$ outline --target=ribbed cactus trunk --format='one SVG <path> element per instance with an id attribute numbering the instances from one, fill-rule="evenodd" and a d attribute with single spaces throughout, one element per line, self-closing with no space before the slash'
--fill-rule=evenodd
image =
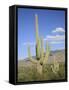
<path id="1" fill-rule="evenodd" d="M 40 58 L 40 40 L 38 38 L 38 42 L 36 44 L 36 57 L 38 61 Z"/>
<path id="2" fill-rule="evenodd" d="M 40 56 L 40 64 L 42 65 L 43 64 L 44 56 L 44 49 L 43 45 L 44 47 L 43 43 L 43 39 L 41 37 L 41 49 L 40 53 L 41 51 Z"/>
<path id="3" fill-rule="evenodd" d="M 46 41 L 46 49 L 44 61 L 44 64 L 46 64 L 49 58 L 50 52 L 50 47 L 48 43 L 48 41 Z"/>
<path id="4" fill-rule="evenodd" d="M 42 74 L 43 66 L 39 63 L 37 63 L 36 69 L 37 67 L 37 71 L 42 77 Z"/>
<path id="5" fill-rule="evenodd" d="M 36 55 L 37 61 L 40 57 L 40 40 L 38 30 L 38 17 L 39 16 L 35 15 L 35 21 L 36 33 Z"/>

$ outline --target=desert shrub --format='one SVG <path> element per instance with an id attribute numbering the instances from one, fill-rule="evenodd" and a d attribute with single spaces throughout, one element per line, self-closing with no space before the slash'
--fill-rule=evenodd
<path id="1" fill-rule="evenodd" d="M 28 81 L 33 81 L 46 80 L 53 80 L 64 79 L 65 77 L 65 64 L 64 63 L 60 63 L 59 70 L 59 71 L 56 76 L 52 71 L 51 66 L 53 64 L 47 64 L 43 66 L 42 75 L 41 75 L 37 72 L 36 65 L 32 65 L 28 67 L 20 67 L 18 74 L 18 81 L 22 82 L 25 81 L 23 82 Z"/>

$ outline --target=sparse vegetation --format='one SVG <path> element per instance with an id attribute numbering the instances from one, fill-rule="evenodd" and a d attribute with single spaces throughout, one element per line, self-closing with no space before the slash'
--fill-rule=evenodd
<path id="1" fill-rule="evenodd" d="M 54 65 L 52 64 L 47 64 L 43 66 L 43 74 L 41 75 L 37 72 L 36 65 L 37 64 L 32 64 L 30 61 L 29 64 L 31 65 L 27 65 L 25 64 L 29 62 L 23 62 L 22 60 L 19 64 L 18 71 L 18 80 L 19 82 L 32 81 L 45 80 L 58 80 L 65 79 L 65 64 L 64 63 L 60 63 L 59 66 L 59 70 L 57 74 L 53 73 L 51 67 L 51 65 Z M 20 64 L 21 62 L 22 66 Z M 26 66 L 25 67 L 25 65 L 26 65 Z"/>
<path id="2" fill-rule="evenodd" d="M 58 74 L 59 70 L 59 64 L 56 59 L 55 56 L 55 54 L 53 59 L 54 61 L 52 66 L 51 64 L 51 68 L 54 74 Z"/>

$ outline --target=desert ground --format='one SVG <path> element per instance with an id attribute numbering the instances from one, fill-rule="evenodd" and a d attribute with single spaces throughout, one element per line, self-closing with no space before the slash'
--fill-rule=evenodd
<path id="1" fill-rule="evenodd" d="M 65 50 L 59 50 L 57 51 L 52 51 L 50 54 L 49 58 L 47 62 L 43 67 L 42 70 L 42 74 L 41 75 L 37 72 L 36 65 L 37 64 L 34 64 L 27 58 L 23 60 L 18 60 L 18 82 L 21 82 L 34 81 L 49 80 L 58 80 L 65 79 Z M 53 56 L 57 57 L 55 58 L 59 64 L 59 72 L 58 70 L 57 74 L 53 73 L 51 66 L 52 64 L 53 66 Z M 33 58 L 36 58 L 34 55 Z"/>

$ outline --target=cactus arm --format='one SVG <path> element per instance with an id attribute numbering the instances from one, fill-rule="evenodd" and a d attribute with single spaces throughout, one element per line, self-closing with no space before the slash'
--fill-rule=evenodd
<path id="1" fill-rule="evenodd" d="M 37 63 L 37 61 L 36 60 L 32 58 L 30 49 L 30 45 L 28 45 L 28 54 L 29 60 L 33 63 Z"/>
<path id="2" fill-rule="evenodd" d="M 37 64 L 38 63 L 35 59 L 31 58 L 30 59 L 30 60 L 32 63 Z"/>
<path id="3" fill-rule="evenodd" d="M 56 68 L 52 65 L 51 66 L 52 72 L 55 74 L 57 74 L 57 72 Z"/>
<path id="4" fill-rule="evenodd" d="M 43 64 L 44 56 L 44 52 L 43 43 L 43 39 L 41 37 L 41 46 L 40 57 L 40 64 Z"/>
<path id="5" fill-rule="evenodd" d="M 56 72 L 53 65 L 51 65 L 52 72 L 56 74 L 58 73 Z"/>
<path id="6" fill-rule="evenodd" d="M 46 51 L 44 59 L 44 62 L 42 63 L 46 64 L 50 54 L 50 47 L 48 43 L 48 41 L 46 41 Z"/>

